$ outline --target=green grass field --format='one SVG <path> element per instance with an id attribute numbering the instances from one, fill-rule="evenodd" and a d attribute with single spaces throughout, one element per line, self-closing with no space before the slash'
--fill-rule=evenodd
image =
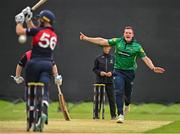
<path id="1" fill-rule="evenodd" d="M 57 131 L 68 133 L 75 133 L 73 132 L 80 133 L 180 133 L 180 104 L 163 105 L 161 104 L 149 104 L 131 105 L 131 111 L 126 117 L 126 122 L 123 124 L 118 124 L 114 121 L 110 120 L 109 108 L 106 103 L 105 110 L 105 120 L 92 120 L 92 103 L 88 102 L 74 103 L 68 103 L 68 108 L 72 119 L 69 123 L 68 121 L 64 121 L 62 113 L 58 111 L 58 104 L 59 103 L 55 102 L 50 104 L 49 111 L 49 119 L 50 123 L 55 125 L 50 125 L 46 128 L 45 132 L 50 133 L 54 133 Z M 12 131 L 16 132 L 16 133 L 24 131 L 26 115 L 25 108 L 25 103 L 21 103 L 15 104 L 5 101 L 0 101 L 0 133 L 6 132 L 7 133 L 6 129 L 10 127 Z M 8 127 L 4 124 L 11 124 L 11 127 L 9 125 Z M 15 129 L 15 125 L 17 128 L 19 129 Z M 22 124 L 24 125 L 22 128 Z"/>

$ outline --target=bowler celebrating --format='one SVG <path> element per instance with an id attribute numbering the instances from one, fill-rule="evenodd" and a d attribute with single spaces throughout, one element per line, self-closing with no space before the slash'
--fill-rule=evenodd
<path id="1" fill-rule="evenodd" d="M 115 95 L 116 101 L 118 114 L 117 123 L 123 123 L 124 121 L 124 110 L 123 112 L 124 101 L 123 97 L 125 97 L 125 111 L 126 113 L 129 109 L 129 105 L 131 101 L 131 96 L 133 83 L 135 76 L 135 71 L 137 67 L 137 63 L 136 62 L 137 58 L 141 58 L 144 62 L 153 72 L 158 73 L 164 73 L 165 70 L 163 68 L 154 66 L 154 65 L 150 58 L 147 56 L 142 47 L 134 38 L 134 32 L 132 27 L 128 26 L 126 28 L 125 26 L 123 37 L 118 38 L 106 39 L 99 37 L 94 37 L 96 38 L 86 36 L 82 33 L 80 33 L 80 40 L 87 41 L 98 45 L 105 46 L 115 46 L 115 50 L 114 55 L 115 55 L 114 76 Z"/>

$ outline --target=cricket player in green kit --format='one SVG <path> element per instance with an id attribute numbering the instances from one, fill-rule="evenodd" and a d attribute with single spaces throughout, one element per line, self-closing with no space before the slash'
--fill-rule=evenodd
<path id="1" fill-rule="evenodd" d="M 91 43 L 103 46 L 109 46 L 107 45 L 114 46 L 115 48 L 115 53 L 114 51 L 115 58 L 114 71 L 113 75 L 114 79 L 115 95 L 118 115 L 117 119 L 117 123 L 123 123 L 124 121 L 124 114 L 128 112 L 130 108 L 129 105 L 131 102 L 131 96 L 133 83 L 135 76 L 135 71 L 137 67 L 137 63 L 136 62 L 137 58 L 141 58 L 144 62 L 153 72 L 158 73 L 164 73 L 165 69 L 163 68 L 154 66 L 154 65 L 151 59 L 147 56 L 142 47 L 134 38 L 134 32 L 132 27 L 128 26 L 126 28 L 125 26 L 123 37 L 118 38 L 106 39 L 99 37 L 94 37 L 96 38 L 86 36 L 82 33 L 80 33 L 80 40 L 91 42 Z M 124 106 L 124 102 L 125 104 L 125 109 Z"/>

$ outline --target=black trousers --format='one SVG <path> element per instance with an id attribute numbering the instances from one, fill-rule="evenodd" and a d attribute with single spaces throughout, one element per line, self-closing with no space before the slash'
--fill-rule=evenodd
<path id="1" fill-rule="evenodd" d="M 111 83 L 109 84 L 104 84 L 106 85 L 105 88 L 105 89 L 107 96 L 109 104 L 111 118 L 117 117 L 116 116 L 116 112 L 115 101 L 115 97 L 113 83 L 111 85 Z M 99 118 L 98 113 L 98 94 L 96 94 L 95 110 L 95 117 L 98 118 Z M 102 103 L 103 97 L 103 90 L 100 90 L 100 108 Z M 98 93 L 98 86 L 96 89 L 96 93 Z"/>

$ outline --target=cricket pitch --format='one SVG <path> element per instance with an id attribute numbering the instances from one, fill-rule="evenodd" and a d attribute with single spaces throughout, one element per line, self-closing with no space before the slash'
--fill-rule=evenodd
<path id="1" fill-rule="evenodd" d="M 160 127 L 163 125 L 165 125 L 171 123 L 170 121 L 152 121 L 132 120 L 126 120 L 125 123 L 121 124 L 115 122 L 115 120 L 102 120 L 82 119 L 72 119 L 71 121 L 59 120 L 49 120 L 49 124 L 45 126 L 43 133 L 44 134 L 64 133 L 111 133 L 142 133 L 148 130 Z M 24 121 L 0 121 L 0 134 L 26 134 L 31 134 L 34 132 L 26 132 L 26 122 Z"/>

